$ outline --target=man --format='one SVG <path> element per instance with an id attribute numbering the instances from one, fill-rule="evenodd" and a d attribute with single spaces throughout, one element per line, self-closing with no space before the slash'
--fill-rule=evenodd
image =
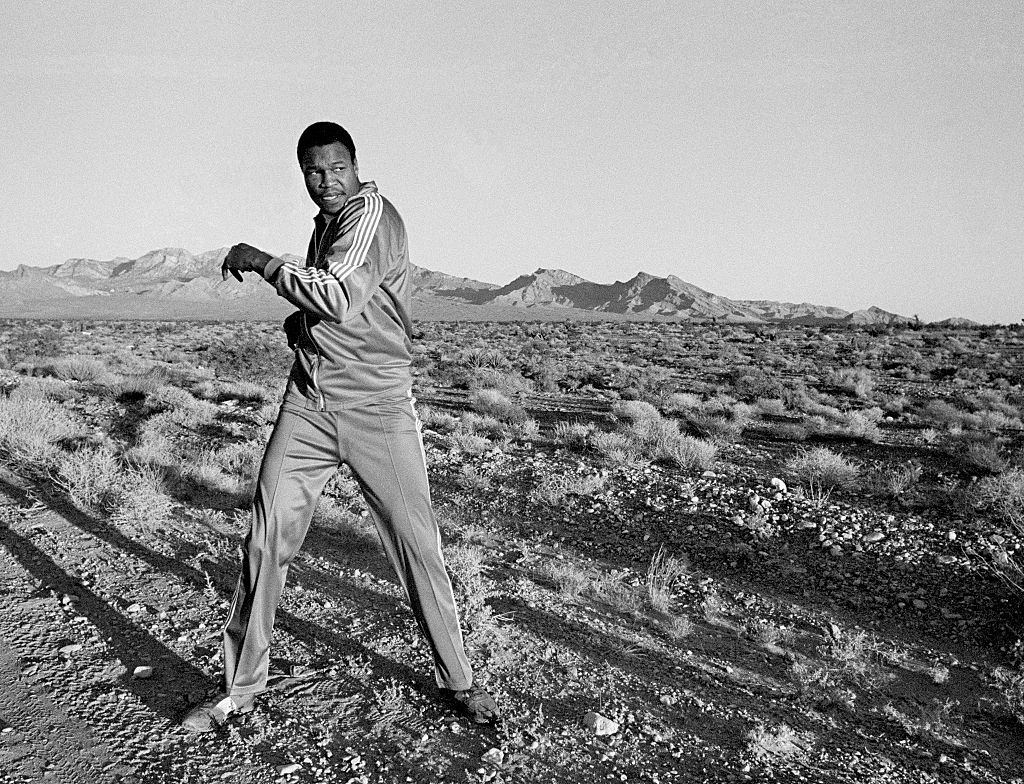
<path id="1" fill-rule="evenodd" d="M 263 459 L 238 583 L 223 633 L 224 691 L 190 710 L 182 724 L 193 732 L 211 731 L 233 714 L 251 710 L 254 696 L 266 688 L 272 630 L 288 567 L 301 546 L 322 489 L 341 463 L 347 463 L 357 478 L 389 559 L 408 598 L 433 657 L 436 681 L 443 694 L 476 723 L 492 723 L 500 717 L 493 698 L 476 684 L 464 648 L 452 588 L 444 566 L 438 527 L 431 506 L 425 459 L 411 391 L 410 273 L 405 229 L 399 214 L 371 182 L 359 182 L 354 142 L 346 130 L 334 123 L 318 122 L 300 135 L 297 152 L 309 196 L 320 209 L 304 266 L 241 244 L 233 247 L 223 262 L 222 276 L 256 272 L 299 309 L 284 322 L 295 357 L 283 403 Z"/>

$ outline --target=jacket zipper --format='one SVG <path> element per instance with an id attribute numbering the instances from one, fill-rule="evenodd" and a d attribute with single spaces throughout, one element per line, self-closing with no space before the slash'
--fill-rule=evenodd
<path id="1" fill-rule="evenodd" d="M 319 346 L 312 336 L 308 323 L 308 314 L 303 310 L 303 328 L 311 344 L 313 345 L 316 352 L 316 360 L 313 366 L 312 379 L 313 388 L 317 396 L 318 406 L 319 411 L 326 411 L 326 403 L 325 398 L 319 384 L 319 372 L 322 360 Z M 331 224 L 334 219 L 332 217 L 332 221 L 328 221 L 321 235 L 315 242 L 315 248 L 314 265 L 319 263 L 322 243 L 327 234 Z"/>

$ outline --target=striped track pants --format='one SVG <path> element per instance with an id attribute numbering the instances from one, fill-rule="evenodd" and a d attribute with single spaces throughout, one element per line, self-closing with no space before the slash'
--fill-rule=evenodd
<path id="1" fill-rule="evenodd" d="M 223 633 L 226 694 L 249 695 L 266 689 L 273 624 L 289 566 L 302 545 L 321 491 L 342 462 L 348 464 L 360 485 L 389 560 L 398 577 L 433 656 L 437 685 L 454 690 L 467 688 L 474 678 L 465 652 L 451 584 L 445 569 L 438 527 L 432 509 L 419 424 L 410 395 L 344 410 L 321 412 L 286 399 L 264 454 L 252 512 L 252 525 L 244 543 L 241 573 Z"/>

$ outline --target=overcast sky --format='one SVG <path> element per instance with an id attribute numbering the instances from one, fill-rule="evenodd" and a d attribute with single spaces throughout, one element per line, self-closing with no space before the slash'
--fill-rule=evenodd
<path id="1" fill-rule="evenodd" d="M 275 253 L 304 253 L 313 215 L 294 157 L 295 138 L 309 122 L 331 118 L 355 136 L 362 179 L 374 179 L 407 220 L 413 261 L 432 269 L 499 283 L 541 267 L 562 268 L 598 282 L 629 279 L 639 271 L 675 276 L 725 297 L 827 303 L 853 310 L 871 305 L 930 320 L 960 315 L 983 321 L 1017 322 L 1024 314 L 1024 5 L 1016 0 L 979 2 L 684 2 L 593 0 L 500 3 L 310 2 L 22 2 L 0 9 L 0 173 L 0 267 L 56 264 L 70 257 L 133 257 L 166 245 L 201 251 L 246 241 Z"/>

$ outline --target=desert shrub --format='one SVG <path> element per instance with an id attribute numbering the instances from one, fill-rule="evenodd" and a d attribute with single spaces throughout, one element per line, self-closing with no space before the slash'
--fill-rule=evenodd
<path id="1" fill-rule="evenodd" d="M 496 389 L 476 389 L 471 392 L 469 398 L 469 404 L 476 411 L 483 414 L 492 416 L 501 421 L 510 422 L 524 422 L 527 418 L 527 414 L 524 408 L 510 400 L 506 395 Z"/>
<path id="2" fill-rule="evenodd" d="M 595 430 L 594 426 L 579 422 L 559 422 L 554 428 L 552 437 L 555 443 L 566 448 L 581 451 L 588 447 L 591 435 Z"/>
<path id="3" fill-rule="evenodd" d="M 832 637 L 828 645 L 822 651 L 828 658 L 832 664 L 837 665 L 848 680 L 858 685 L 869 688 L 876 688 L 890 679 L 882 668 L 882 657 L 877 638 L 862 630 L 850 631 L 833 627 Z"/>
<path id="4" fill-rule="evenodd" d="M 472 433 L 457 431 L 447 436 L 448 444 L 455 450 L 469 454 L 482 454 L 489 446 L 489 442 L 485 437 Z"/>
<path id="5" fill-rule="evenodd" d="M 762 722 L 758 722 L 747 734 L 747 751 L 754 759 L 767 764 L 782 760 L 792 759 L 806 756 L 811 742 L 784 723 L 781 723 L 771 729 Z"/>
<path id="6" fill-rule="evenodd" d="M 239 476 L 228 473 L 218 458 L 218 454 L 212 450 L 208 450 L 193 456 L 183 466 L 182 477 L 192 483 L 193 488 L 209 493 L 221 500 L 226 495 L 231 502 L 241 501 L 245 484 Z"/>
<path id="7" fill-rule="evenodd" d="M 689 568 L 686 559 L 674 557 L 665 553 L 664 549 L 660 547 L 652 557 L 648 569 L 646 582 L 647 594 L 653 608 L 661 612 L 668 612 L 670 606 L 672 590 Z"/>
<path id="8" fill-rule="evenodd" d="M 145 396 L 145 406 L 152 411 L 163 411 L 196 407 L 200 402 L 188 391 L 172 385 L 163 384 L 157 387 Z"/>
<path id="9" fill-rule="evenodd" d="M 771 398 L 757 398 L 754 404 L 754 408 L 759 414 L 766 415 L 784 416 L 788 414 L 785 404 L 781 399 Z"/>
<path id="10" fill-rule="evenodd" d="M 969 465 L 987 472 L 998 473 L 1004 470 L 1009 465 L 997 441 L 987 440 L 970 440 L 963 453 L 964 461 Z"/>
<path id="11" fill-rule="evenodd" d="M 11 397 L 29 400 L 54 401 L 59 402 L 68 400 L 74 395 L 74 391 L 68 383 L 59 379 L 42 377 L 25 379 L 10 393 Z"/>
<path id="12" fill-rule="evenodd" d="M 852 411 L 844 412 L 836 410 L 829 411 L 827 416 L 814 415 L 807 418 L 804 423 L 814 434 L 863 439 L 874 443 L 880 439 L 881 435 L 878 423 L 882 414 L 881 409 L 874 408 L 863 411 Z"/>
<path id="13" fill-rule="evenodd" d="M 531 356 L 524 369 L 524 375 L 533 380 L 540 391 L 550 393 L 558 392 L 560 382 L 567 377 L 567 370 L 565 365 L 549 358 L 535 356 Z"/>
<path id="14" fill-rule="evenodd" d="M 516 397 L 533 391 L 533 384 L 517 372 L 484 367 L 473 371 L 468 380 L 468 386 L 472 389 L 493 389 L 509 397 Z"/>
<path id="15" fill-rule="evenodd" d="M 530 442 L 536 440 L 540 435 L 540 427 L 536 420 L 528 418 L 520 422 L 512 422 L 506 428 L 506 435 L 511 439 L 526 442 Z"/>
<path id="16" fill-rule="evenodd" d="M 1014 467 L 998 475 L 984 478 L 977 483 L 974 490 L 975 502 L 981 507 L 994 513 L 998 519 L 1020 533 L 1024 536 L 1024 468 Z"/>
<path id="17" fill-rule="evenodd" d="M 473 368 L 485 368 L 498 369 L 507 368 L 510 364 L 507 356 L 501 351 L 497 349 L 478 347 L 472 347 L 459 352 L 458 361 Z"/>
<path id="18" fill-rule="evenodd" d="M 705 468 L 713 462 L 717 453 L 717 448 L 708 442 L 680 433 L 678 424 L 674 421 L 662 419 L 659 415 L 658 419 L 640 419 L 632 422 L 621 432 L 627 439 L 628 449 L 637 455 L 646 459 L 667 461 L 688 469 L 698 467 Z"/>
<path id="19" fill-rule="evenodd" d="M 825 382 L 846 391 L 859 399 L 867 399 L 874 387 L 874 379 L 871 373 L 867 368 L 859 366 L 836 369 L 826 374 Z"/>
<path id="20" fill-rule="evenodd" d="M 265 440 L 260 438 L 228 444 L 215 452 L 213 456 L 217 464 L 230 473 L 246 479 L 255 479 L 259 472 L 265 447 Z"/>
<path id="21" fill-rule="evenodd" d="M 827 490 L 835 488 L 850 489 L 856 486 L 859 474 L 859 467 L 839 454 L 823 447 L 816 447 L 798 453 L 787 462 L 787 470 L 802 483 Z"/>
<path id="22" fill-rule="evenodd" d="M 199 354 L 204 364 L 214 368 L 218 376 L 278 383 L 281 379 L 286 377 L 294 357 L 283 340 L 239 329 L 228 340 L 220 339 L 213 342 L 200 350 Z"/>
<path id="23" fill-rule="evenodd" d="M 549 579 L 559 590 L 565 596 L 569 598 L 575 598 L 582 594 L 592 583 L 592 574 L 587 570 L 574 563 L 560 560 L 552 560 L 544 562 L 538 570 L 539 577 Z"/>
<path id="24" fill-rule="evenodd" d="M 135 442 L 124 454 L 124 458 L 134 464 L 142 466 L 153 466 L 168 467 L 176 464 L 177 460 L 175 447 L 170 435 L 175 426 L 168 411 L 151 417 L 141 425 Z"/>
<path id="25" fill-rule="evenodd" d="M 467 624 L 473 625 L 478 618 L 485 613 L 487 593 L 483 575 L 484 556 L 480 548 L 469 544 L 455 544 L 444 547 L 445 564 L 452 582 L 453 591 L 460 610 Z"/>
<path id="26" fill-rule="evenodd" d="M 607 456 L 612 453 L 626 452 L 631 451 L 631 442 L 624 433 L 595 430 L 590 436 L 590 444 L 593 449 L 602 455 Z"/>
<path id="27" fill-rule="evenodd" d="M 730 374 L 735 394 L 742 400 L 752 401 L 758 398 L 776 398 L 782 396 L 783 386 L 779 379 L 774 377 L 764 370 L 759 368 L 746 367 L 736 369 Z"/>
<path id="28" fill-rule="evenodd" d="M 457 429 L 459 424 L 459 419 L 453 415 L 447 412 L 439 410 L 431 406 L 425 405 L 419 405 L 416 410 L 422 426 L 435 430 L 440 433 L 450 433 Z"/>
<path id="29" fill-rule="evenodd" d="M 220 384 L 214 397 L 208 398 L 220 402 L 232 400 L 262 404 L 277 400 L 277 393 L 262 384 L 249 381 L 231 381 Z"/>
<path id="30" fill-rule="evenodd" d="M 471 434 L 477 434 L 481 433 L 493 436 L 500 436 L 504 431 L 504 424 L 494 417 L 487 414 L 479 414 L 472 412 L 467 412 L 461 415 L 459 423 L 459 429 L 463 432 Z"/>
<path id="31" fill-rule="evenodd" d="M 173 502 L 166 492 L 164 481 L 160 471 L 150 466 L 128 466 L 123 475 L 114 500 L 111 520 L 115 525 L 141 529 L 148 531 L 161 527 L 169 521 L 173 508 Z"/>
<path id="32" fill-rule="evenodd" d="M 922 469 L 920 465 L 912 462 L 891 467 L 875 473 L 870 479 L 871 489 L 880 495 L 891 498 L 902 498 L 916 488 L 922 476 Z"/>
<path id="33" fill-rule="evenodd" d="M 61 453 L 56 461 L 55 472 L 55 481 L 75 503 L 87 508 L 100 509 L 108 505 L 117 491 L 120 479 L 121 467 L 118 459 L 113 450 L 106 446 L 95 448 L 88 447 L 72 452 Z"/>
<path id="34" fill-rule="evenodd" d="M 979 427 L 981 422 L 980 417 L 960 409 L 945 400 L 936 399 L 929 401 L 918 410 L 918 414 L 923 421 L 947 430 L 955 428 L 960 429 L 975 429 Z"/>
<path id="35" fill-rule="evenodd" d="M 656 421 L 661 419 L 661 415 L 657 408 L 648 402 L 636 400 L 630 400 L 626 401 L 619 401 L 612 405 L 612 414 L 618 419 L 628 423 L 634 423 L 646 421 Z"/>
<path id="36" fill-rule="evenodd" d="M 660 449 L 659 457 L 669 461 L 687 470 L 696 469 L 706 470 L 716 461 L 718 448 L 714 444 L 688 435 L 679 435 L 678 437 L 666 441 Z"/>
<path id="37" fill-rule="evenodd" d="M 1018 665 L 1017 667 L 997 667 L 992 674 L 992 685 L 1000 692 L 1007 707 L 1016 718 L 1019 723 L 1024 724 L 1024 668 Z"/>
<path id="38" fill-rule="evenodd" d="M 32 389 L 24 389 L 24 384 L 6 397 L 0 397 L 0 449 L 14 460 L 31 468 L 45 469 L 54 464 L 60 454 L 59 443 L 77 436 L 81 431 L 80 425 L 67 414 L 63 408 L 44 398 L 34 396 Z"/>
<path id="39" fill-rule="evenodd" d="M 705 438 L 711 439 L 720 443 L 730 443 L 736 441 L 742 434 L 747 422 L 746 420 L 732 418 L 701 411 L 697 411 L 687 415 L 686 420 L 688 427 L 694 432 Z"/>
<path id="40" fill-rule="evenodd" d="M 54 376 L 62 380 L 74 380 L 86 382 L 98 382 L 110 379 L 111 375 L 106 366 L 101 360 L 91 357 L 76 355 L 72 355 L 48 362 L 45 366 L 47 371 Z"/>
<path id="41" fill-rule="evenodd" d="M 166 385 L 166 374 L 154 369 L 138 375 L 128 375 L 112 387 L 112 391 L 117 398 L 127 402 L 142 400 Z"/>
<path id="42" fill-rule="evenodd" d="M 606 477 L 599 475 L 558 474 L 546 474 L 539 479 L 530 493 L 530 497 L 533 501 L 554 507 L 561 506 L 570 495 L 587 496 L 592 495 L 601 491 L 606 483 Z"/>
<path id="43" fill-rule="evenodd" d="M 975 410 L 980 412 L 989 411 L 1001 414 L 1010 419 L 1019 420 L 1022 413 L 1020 407 L 1009 401 L 1005 391 L 990 389 L 984 389 L 978 391 L 968 398 L 967 402 Z"/>
<path id="44" fill-rule="evenodd" d="M 490 477 L 475 467 L 469 464 L 464 464 L 461 468 L 457 482 L 463 489 L 475 491 L 483 491 L 491 489 L 492 485 L 492 481 Z"/>
<path id="45" fill-rule="evenodd" d="M 700 408 L 702 402 L 700 396 L 691 393 L 675 392 L 670 395 L 662 409 L 667 413 L 684 414 Z"/>

